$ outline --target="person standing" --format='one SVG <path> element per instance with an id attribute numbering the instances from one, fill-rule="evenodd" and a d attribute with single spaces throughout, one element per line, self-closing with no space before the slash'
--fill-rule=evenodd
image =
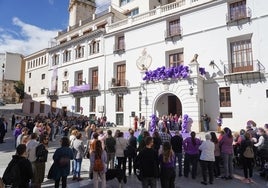
<path id="1" fill-rule="evenodd" d="M 134 135 L 134 131 L 131 129 L 129 130 L 130 136 L 128 140 L 128 147 L 129 151 L 128 162 L 128 170 L 129 170 L 128 174 L 131 175 L 132 169 L 134 166 L 133 163 L 135 160 L 137 153 L 136 154 L 137 150 L 137 139 Z M 133 168 L 134 174 L 136 174 L 136 170 L 134 167 L 134 170 Z"/>
<path id="2" fill-rule="evenodd" d="M 74 165 L 73 180 L 76 180 L 79 181 L 83 179 L 80 177 L 81 169 L 82 160 L 84 155 L 85 150 L 82 138 L 82 133 L 80 132 L 78 132 L 76 136 L 76 138 L 73 142 L 74 161 Z"/>
<path id="3" fill-rule="evenodd" d="M 141 176 L 142 188 L 156 188 L 157 186 L 157 179 L 159 176 L 159 164 L 158 153 L 152 148 L 153 144 L 153 139 L 151 136 L 147 136 L 145 139 L 145 148 L 140 151 L 136 159 L 136 168 L 140 170 Z"/>
<path id="4" fill-rule="evenodd" d="M 98 179 L 100 176 L 101 182 L 101 188 L 106 188 L 106 174 L 107 165 L 106 167 L 107 159 L 107 155 L 106 151 L 102 149 L 102 144 L 100 140 L 97 140 L 95 146 L 95 151 L 92 152 L 90 156 L 90 171 L 94 172 L 93 173 L 93 182 L 94 188 L 98 188 L 99 181 Z M 98 172 L 99 171 L 95 171 L 94 166 L 95 166 L 94 163 L 96 163 L 96 159 L 101 159 L 101 160 L 103 167 L 102 171 Z"/>
<path id="5" fill-rule="evenodd" d="M 61 179 L 62 184 L 62 188 L 66 188 L 67 186 L 67 176 L 69 175 L 70 171 L 70 160 L 74 159 L 73 158 L 73 152 L 71 148 L 68 146 L 70 146 L 70 142 L 68 137 L 62 137 L 61 140 L 61 147 L 56 149 L 55 154 L 54 152 L 53 158 L 55 165 L 53 176 L 53 178 L 55 181 L 55 188 L 59 188 L 60 181 Z"/>
<path id="6" fill-rule="evenodd" d="M 219 146 L 219 142 L 217 136 L 215 132 L 212 132 L 210 133 L 211 137 L 211 141 L 214 143 L 215 147 L 214 154 L 215 158 L 214 169 L 214 174 L 216 178 L 216 179 L 220 177 L 221 172 L 220 170 L 221 154 L 220 148 Z"/>
<path id="7" fill-rule="evenodd" d="M 209 131 L 210 127 L 209 126 L 210 120 L 210 116 L 209 118 L 207 114 L 204 114 L 202 117 L 203 123 L 203 127 L 205 132 Z"/>
<path id="8" fill-rule="evenodd" d="M 197 138 L 196 139 L 196 134 L 193 130 L 190 134 L 190 137 L 187 137 L 183 142 L 183 147 L 185 152 L 184 165 L 184 176 L 187 177 L 190 171 L 190 164 L 192 165 L 191 176 L 192 174 L 192 179 L 195 179 L 197 174 L 197 168 L 199 157 L 199 147 L 201 144 L 201 140 Z"/>
<path id="9" fill-rule="evenodd" d="M 44 134 L 39 137 L 39 144 L 36 148 L 36 159 L 34 173 L 34 177 L 35 181 L 34 181 L 37 188 L 41 188 L 41 185 L 44 180 L 45 174 L 45 169 L 48 156 L 48 148 L 49 136 L 45 134 Z"/>
<path id="10" fill-rule="evenodd" d="M 173 150 L 175 154 L 175 161 L 174 159 L 175 169 L 176 167 L 176 160 L 178 161 L 179 175 L 180 178 L 182 175 L 182 149 L 183 139 L 181 135 L 178 130 L 176 132 L 175 130 L 175 134 L 171 139 L 171 145 Z"/>
<path id="11" fill-rule="evenodd" d="M 117 168 L 119 169 L 123 169 L 124 173 L 126 173 L 126 157 L 124 155 L 124 151 L 126 148 L 128 144 L 128 143 L 127 139 L 124 138 L 124 134 L 123 132 L 119 132 L 117 139 L 116 137 L 116 141 L 115 150 L 116 148 L 115 155 L 118 163 Z"/>
<path id="12" fill-rule="evenodd" d="M 251 183 L 253 182 L 252 177 L 253 175 L 254 159 L 253 142 L 251 141 L 251 137 L 249 133 L 245 133 L 245 141 L 244 139 L 241 143 L 240 150 L 240 155 L 243 166 L 244 175 L 244 179 L 243 182 L 246 183 Z M 252 156 L 247 156 L 244 154 L 248 146 L 251 151 L 252 151 Z"/>
<path id="13" fill-rule="evenodd" d="M 3 180 L 6 185 L 8 185 L 8 183 L 6 181 L 10 178 L 11 174 L 13 174 L 15 180 L 12 181 L 10 185 L 12 186 L 10 187 L 28 188 L 30 187 L 29 183 L 31 178 L 32 180 L 33 174 L 31 163 L 26 157 L 27 157 L 26 149 L 26 145 L 24 144 L 19 144 L 16 149 L 16 154 L 12 156 L 12 159 L 8 165 L 8 166 L 4 172 L 3 176 Z M 12 168 L 14 167 L 16 171 L 12 172 Z M 17 167 L 16 168 L 13 166 L 17 165 Z"/>
<path id="14" fill-rule="evenodd" d="M 16 118 L 15 119 L 15 114 L 12 115 L 11 126 L 11 130 L 14 130 L 15 126 L 15 122 Z"/>
<path id="15" fill-rule="evenodd" d="M 211 140 L 211 136 L 210 134 L 206 134 L 205 137 L 205 142 L 204 140 L 200 146 L 199 145 L 199 150 L 201 150 L 200 161 L 202 171 L 203 181 L 201 181 L 201 184 L 207 185 L 207 172 L 208 170 L 209 178 L 209 183 L 212 184 L 213 184 L 213 174 L 215 157 L 214 154 L 215 145 L 214 144 Z"/>
<path id="16" fill-rule="evenodd" d="M 232 132 L 229 128 L 225 127 L 224 130 L 224 134 L 222 138 L 219 143 L 221 150 L 222 158 L 223 156 L 224 175 L 222 178 L 226 180 L 234 179 L 233 178 L 233 142 L 233 137 Z"/>
<path id="17" fill-rule="evenodd" d="M 217 133 L 220 133 L 221 132 L 222 120 L 221 116 L 218 116 L 216 120 L 217 126 Z"/>
<path id="18" fill-rule="evenodd" d="M 163 146 L 162 154 L 160 154 L 159 158 L 161 170 L 160 176 L 161 186 L 163 188 L 175 188 L 175 179 L 176 175 L 175 168 L 175 156 L 170 143 L 169 142 L 165 142 L 164 141 Z"/>
<path id="19" fill-rule="evenodd" d="M 4 137 L 6 133 L 6 128 L 4 123 L 3 118 L 0 118 L 0 144 L 3 143 L 4 143 Z"/>
<path id="20" fill-rule="evenodd" d="M 116 140 L 115 139 L 112 135 L 112 131 L 111 130 L 107 130 L 107 137 L 105 141 L 105 147 L 107 154 L 107 168 L 112 169 L 114 169 L 114 165 L 115 151 Z"/>

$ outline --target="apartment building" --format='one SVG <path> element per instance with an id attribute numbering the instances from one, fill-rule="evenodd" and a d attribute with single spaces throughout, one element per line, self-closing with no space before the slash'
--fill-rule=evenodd
<path id="1" fill-rule="evenodd" d="M 202 131 L 201 116 L 206 113 L 211 117 L 210 130 L 216 130 L 216 117 L 223 116 L 223 126 L 227 126 L 234 130 L 244 129 L 248 120 L 253 120 L 260 126 L 267 122 L 266 118 L 268 92 L 266 67 L 268 56 L 266 52 L 268 39 L 266 33 L 268 26 L 268 9 L 265 5 L 265 0 L 182 0 L 172 1 L 112 0 L 111 4 L 106 11 L 95 14 L 96 8 L 93 1 L 72 0 L 69 7 L 70 17 L 69 27 L 56 36 L 57 45 L 46 50 L 48 75 L 44 81 L 44 85 L 49 93 L 43 101 L 52 108 L 45 109 L 43 113 L 54 111 L 96 116 L 106 115 L 108 120 L 124 126 L 132 126 L 134 116 L 144 116 L 148 126 L 152 115 L 162 116 L 172 114 L 183 115 L 187 114 L 191 121 L 192 130 Z M 27 107 L 26 113 L 36 114 L 38 110 L 31 113 Z M 89 10 L 86 14 L 82 14 L 83 10 Z M 36 70 L 27 70 L 33 74 Z M 32 92 L 26 91 L 32 97 Z M 26 101 L 24 106 L 29 106 Z M 77 12 L 82 13 L 78 17 Z"/>

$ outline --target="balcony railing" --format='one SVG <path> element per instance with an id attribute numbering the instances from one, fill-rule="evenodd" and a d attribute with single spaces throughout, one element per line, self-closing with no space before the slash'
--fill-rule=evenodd
<path id="1" fill-rule="evenodd" d="M 182 27 L 179 26 L 175 29 L 171 29 L 173 30 L 167 29 L 165 32 L 165 39 L 167 39 L 175 37 L 181 37 L 182 33 Z"/>
<path id="2" fill-rule="evenodd" d="M 113 53 L 116 54 L 121 54 L 125 52 L 125 43 L 124 43 L 121 45 L 115 44 L 114 47 Z"/>
<path id="3" fill-rule="evenodd" d="M 113 79 L 108 83 L 110 89 L 111 88 L 124 87 L 128 87 L 129 85 L 129 84 L 128 80 L 122 79 L 119 80 Z"/>
<path id="4" fill-rule="evenodd" d="M 90 89 L 90 84 L 83 84 L 85 85 L 81 85 L 71 86 L 69 89 L 69 93 L 73 93 L 82 92 L 89 91 Z"/>
<path id="5" fill-rule="evenodd" d="M 224 63 L 224 72 L 225 76 L 227 74 L 239 73 L 248 72 L 262 72 L 266 69 L 265 68 L 258 60 L 253 60 L 252 62 L 244 63 L 239 66 L 232 63 Z"/>
<path id="6" fill-rule="evenodd" d="M 243 7 L 239 8 L 240 9 L 230 11 L 227 15 L 226 13 L 226 22 L 229 23 L 245 19 L 250 19 L 252 16 L 252 12 L 250 8 L 246 7 L 242 8 Z"/>

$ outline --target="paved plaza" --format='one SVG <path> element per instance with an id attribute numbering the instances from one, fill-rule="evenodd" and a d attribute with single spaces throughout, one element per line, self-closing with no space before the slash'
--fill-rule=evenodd
<path id="1" fill-rule="evenodd" d="M 245 184 L 241 182 L 243 178 L 241 169 L 235 169 L 234 180 L 228 180 L 216 179 L 213 185 L 201 185 L 201 180 L 200 167 L 199 169 L 199 173 L 198 177 L 194 180 L 190 178 L 180 177 L 176 176 L 176 188 L 181 187 L 179 188 L 185 187 L 194 188 L 203 187 L 207 186 L 212 188 L 213 187 L 221 188 L 232 187 L 239 188 L 239 187 L 243 188 L 248 187 L 268 187 L 268 182 L 259 176 L 257 170 L 254 171 L 254 177 L 253 175 L 254 182 L 250 184 Z M 5 143 L 0 144 L 0 176 L 2 176 L 4 171 L 12 156 L 15 152 L 14 143 L 14 139 L 11 132 L 10 127 L 5 138 Z M 87 187 L 93 187 L 93 182 L 88 178 L 89 160 L 85 158 L 82 163 L 82 177 L 84 178 L 81 182 L 72 181 L 72 177 L 71 174 L 68 178 L 68 188 Z M 50 142 L 49 147 L 49 152 L 48 161 L 46 165 L 46 175 L 48 172 L 49 168 L 53 162 L 52 157 L 55 150 L 59 145 L 59 141 L 60 137 L 58 136 L 55 142 Z M 137 188 L 141 187 L 140 181 L 133 175 L 127 177 L 127 183 L 122 185 L 125 188 L 131 188 L 135 187 Z M 107 188 L 118 188 L 119 186 L 117 180 L 107 181 Z M 44 183 L 41 186 L 44 187 L 50 188 L 54 187 L 54 181 L 45 179 Z M 203 138 L 205 134 L 201 133 L 197 136 Z M 158 187 L 160 188 L 160 183 L 158 180 Z M 122 130 L 126 130 L 126 128 L 121 128 Z"/>

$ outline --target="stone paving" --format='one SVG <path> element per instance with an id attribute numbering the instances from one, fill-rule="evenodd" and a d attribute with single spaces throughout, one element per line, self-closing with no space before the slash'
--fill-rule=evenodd
<path id="1" fill-rule="evenodd" d="M 246 184 L 241 182 L 243 178 L 241 169 L 235 169 L 234 178 L 233 180 L 228 180 L 216 179 L 213 185 L 201 185 L 201 179 L 200 168 L 198 168 L 199 173 L 198 177 L 194 180 L 190 178 L 180 177 L 176 176 L 176 188 L 181 187 L 197 188 L 207 186 L 212 188 L 215 187 L 219 188 L 234 187 L 238 188 L 253 187 L 255 188 L 268 187 L 268 182 L 259 176 L 257 170 L 255 170 L 253 178 L 254 182 L 250 184 Z M 15 152 L 14 143 L 14 139 L 12 135 L 10 128 L 5 139 L 6 143 L 0 144 L 0 177 L 2 176 L 4 171 L 12 156 Z M 93 187 L 93 182 L 88 178 L 89 160 L 85 158 L 82 163 L 82 174 L 83 180 L 79 182 L 73 181 L 71 180 L 72 176 L 68 176 L 68 188 L 87 187 Z M 55 150 L 59 145 L 59 135 L 55 142 L 50 142 L 49 147 L 49 152 L 48 161 L 46 165 L 46 175 L 50 167 L 53 162 L 52 157 Z M 140 188 L 141 184 L 139 180 L 133 175 L 127 176 L 127 183 L 122 186 L 125 188 L 134 188 L 132 187 Z M 118 188 L 119 186 L 117 180 L 107 181 L 107 188 Z M 42 187 L 50 188 L 54 187 L 54 181 L 45 179 Z M 204 139 L 204 133 L 199 133 L 197 136 Z M 158 187 L 160 188 L 160 181 L 158 181 Z M 127 130 L 127 128 L 120 128 L 123 130 Z"/>

